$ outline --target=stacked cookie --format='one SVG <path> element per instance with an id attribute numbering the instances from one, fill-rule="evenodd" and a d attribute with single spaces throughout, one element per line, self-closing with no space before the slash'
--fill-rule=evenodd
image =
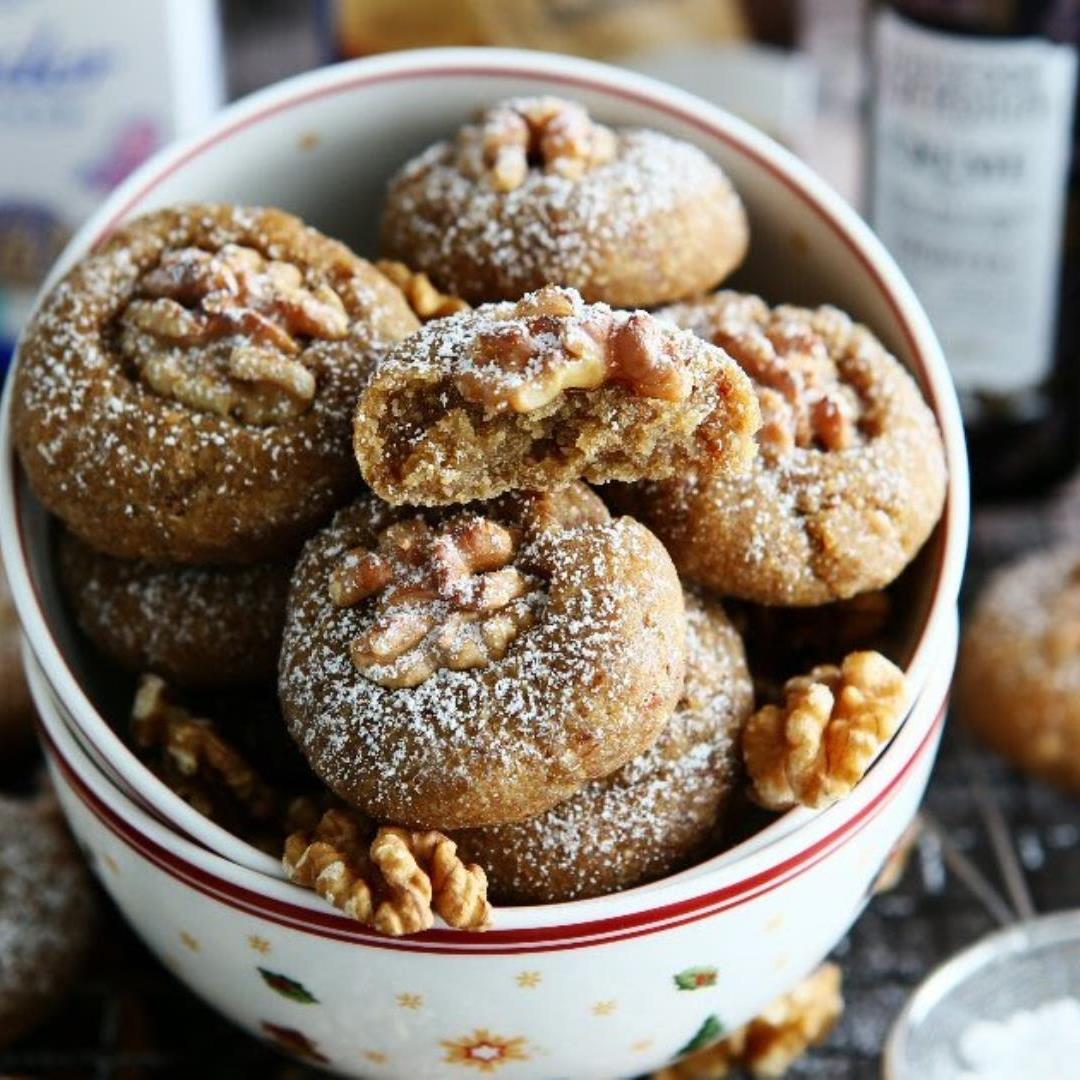
<path id="1" fill-rule="evenodd" d="M 34 490 L 69 531 L 61 540 L 61 567 L 81 627 L 107 654 L 130 669 L 158 671 L 184 685 L 224 686 L 273 677 L 289 570 L 298 544 L 359 488 L 349 449 L 350 414 L 378 351 L 415 330 L 418 324 L 399 290 L 364 260 L 282 211 L 201 205 L 157 212 L 134 222 L 81 262 L 45 300 L 24 340 L 16 380 L 15 441 Z"/>
<path id="2" fill-rule="evenodd" d="M 742 203 L 724 173 L 695 147 L 656 132 L 608 130 L 571 102 L 541 98 L 505 101 L 405 166 L 391 182 L 382 225 L 386 262 L 373 266 L 281 211 L 214 206 L 160 211 L 128 226 L 75 268 L 43 305 L 22 347 L 15 424 L 17 446 L 37 495 L 69 528 L 59 562 L 81 626 L 118 662 L 195 688 L 265 681 L 274 662 L 284 725 L 329 795 L 290 809 L 209 726 L 145 680 L 136 721 L 141 746 L 161 748 L 188 769 L 217 769 L 218 789 L 250 816 L 291 822 L 284 863 L 290 875 L 376 928 L 396 934 L 430 926 L 432 907 L 454 926 L 483 926 L 487 884 L 501 901 L 554 901 L 602 894 L 660 877 L 717 848 L 747 767 L 754 796 L 766 806 L 823 805 L 850 789 L 903 713 L 903 675 L 881 655 L 858 651 L 890 615 L 885 590 L 919 551 L 941 512 L 946 481 L 940 434 L 913 381 L 870 332 L 834 309 L 771 308 L 756 297 L 713 291 L 744 258 L 750 234 Z M 742 628 L 769 657 L 776 698 L 755 714 L 744 644 L 719 602 L 734 601 Z M 788 629 L 817 645 L 809 676 L 780 658 Z M 215 815 L 220 800 L 199 789 L 200 808 Z"/>

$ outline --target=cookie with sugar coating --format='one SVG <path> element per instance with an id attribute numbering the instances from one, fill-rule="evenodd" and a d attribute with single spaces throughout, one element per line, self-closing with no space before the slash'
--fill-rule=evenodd
<path id="1" fill-rule="evenodd" d="M 49 795 L 30 800 L 0 796 L 0 848 L 3 852 L 3 871 L 0 875 L 0 1047 L 7 1047 L 56 1008 L 74 983 L 90 945 L 95 917 L 95 893 L 74 841 L 67 832 L 57 805 Z"/>
<path id="2" fill-rule="evenodd" d="M 664 547 L 642 525 L 628 518 L 612 520 L 601 502 L 582 485 L 549 494 L 509 496 L 491 503 L 423 512 L 364 498 L 344 510 L 306 545 L 293 576 L 280 669 L 279 692 L 288 728 L 317 775 L 345 800 L 380 821 L 443 829 L 511 822 L 542 812 L 645 751 L 658 739 L 682 692 L 685 658 L 685 620 L 681 587 Z"/>
<path id="3" fill-rule="evenodd" d="M 57 554 L 63 588 L 80 628 L 100 650 L 130 672 L 151 671 L 181 686 L 192 688 L 225 688 L 275 679 L 292 560 L 236 566 L 162 566 L 138 560 L 122 560 L 95 551 L 66 530 L 58 538 Z"/>
<path id="4" fill-rule="evenodd" d="M 198 204 L 156 211 L 128 223 L 80 261 L 43 301 L 24 335 L 16 371 L 12 423 L 15 446 L 37 497 L 77 535 L 98 550 L 120 557 L 189 564 L 258 562 L 285 556 L 359 490 L 349 439 L 351 410 L 378 353 L 419 326 L 400 290 L 370 264 L 281 209 Z"/>
<path id="5" fill-rule="evenodd" d="M 381 230 L 384 253 L 424 270 L 439 287 L 475 303 L 516 297 L 552 282 L 576 288 L 590 301 L 603 301 L 619 307 L 652 307 L 714 288 L 742 262 L 749 243 L 749 226 L 741 200 L 724 172 L 696 146 L 648 129 L 610 129 L 592 120 L 580 104 L 552 97 L 516 98 L 493 106 L 460 130 L 453 141 L 438 143 L 405 165 L 391 181 Z"/>
<path id="6" fill-rule="evenodd" d="M 986 583 L 967 622 L 961 646 L 954 696 L 960 718 L 995 750 L 1017 766 L 1073 791 L 1080 791 L 1080 547 L 1072 542 L 1032 554 L 996 572 Z"/>
<path id="7" fill-rule="evenodd" d="M 753 380 L 762 415 L 757 454 L 744 472 L 707 476 L 688 474 L 635 487 L 619 504 L 655 528 L 683 575 L 719 594 L 771 605 L 814 606 L 882 588 L 894 580 L 923 546 L 944 510 L 947 477 L 943 446 L 936 420 L 911 376 L 871 332 L 835 308 L 770 307 L 758 297 L 725 292 L 665 309 L 656 315 L 692 331 L 726 350 Z"/>
<path id="8" fill-rule="evenodd" d="M 687 592 L 687 668 L 683 692 L 675 712 L 653 747 L 610 775 L 590 782 L 571 798 L 543 814 L 515 823 L 454 833 L 462 858 L 485 867 L 491 896 L 503 902 L 548 903 L 604 895 L 663 877 L 702 856 L 715 841 L 741 777 L 739 734 L 753 706 L 752 685 L 741 640 L 718 603 Z"/>

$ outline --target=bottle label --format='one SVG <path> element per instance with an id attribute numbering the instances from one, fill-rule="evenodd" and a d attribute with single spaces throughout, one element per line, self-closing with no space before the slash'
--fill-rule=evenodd
<path id="1" fill-rule="evenodd" d="M 1058 286 L 1077 65 L 1073 48 L 1039 39 L 982 39 L 930 30 L 884 10 L 875 25 L 875 45 L 878 77 L 875 101 L 872 220 L 879 235 L 904 270 L 935 325 L 959 389 L 1006 393 L 1034 386 L 1044 378 L 1053 364 Z"/>

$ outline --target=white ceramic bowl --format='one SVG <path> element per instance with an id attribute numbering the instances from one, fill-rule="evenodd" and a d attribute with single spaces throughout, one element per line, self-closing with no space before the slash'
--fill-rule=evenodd
<path id="1" fill-rule="evenodd" d="M 41 715 L 49 764 L 65 813 L 101 882 L 143 939 L 192 990 L 247 1030 L 348 1076 L 467 1077 L 482 1071 L 525 1080 L 549 1077 L 604 1078 L 641 1074 L 673 1059 L 692 1042 L 740 1025 L 815 966 L 849 928 L 871 894 L 877 873 L 917 809 L 936 753 L 956 646 L 956 615 L 952 615 L 925 690 L 893 745 L 904 765 L 896 770 L 874 768 L 836 814 L 824 813 L 764 848 L 705 872 L 590 901 L 499 910 L 497 928 L 484 935 L 438 930 L 407 940 L 372 935 L 324 907 L 313 895 L 225 860 L 176 834 L 136 806 L 92 762 L 61 718 L 40 667 L 27 652 L 31 684 Z"/>
<path id="2" fill-rule="evenodd" d="M 728 170 L 747 202 L 754 232 L 751 260 L 734 283 L 777 300 L 837 303 L 871 325 L 917 376 L 943 427 L 951 483 L 945 518 L 926 548 L 907 612 L 912 709 L 899 733 L 852 796 L 824 812 L 792 811 L 745 843 L 685 873 L 613 896 L 568 904 L 500 910 L 497 929 L 483 936 L 439 930 L 403 942 L 378 938 L 326 909 L 316 898 L 280 880 L 278 865 L 196 814 L 144 770 L 94 706 L 95 666 L 65 618 L 50 563 L 47 519 L 28 491 L 10 450 L 10 388 L 0 416 L 0 541 L 29 645 L 28 658 L 53 770 L 71 821 L 107 887 L 141 935 L 204 997 L 255 1033 L 291 1032 L 344 1073 L 412 1077 L 456 1075 L 470 1063 L 518 1077 L 631 1075 L 668 1061 L 700 1030 L 737 1026 L 817 963 L 856 919 L 878 869 L 916 809 L 935 753 L 956 646 L 955 605 L 967 537 L 967 473 L 959 415 L 944 361 L 925 316 L 893 262 L 854 213 L 789 154 L 747 126 L 693 97 L 627 72 L 567 58 L 499 50 L 453 50 L 398 54 L 320 71 L 260 93 L 225 112 L 205 135 L 161 153 L 125 184 L 72 242 L 53 278 L 126 216 L 174 201 L 214 199 L 281 204 L 369 254 L 384 181 L 401 161 L 494 98 L 550 90 L 580 98 L 604 121 L 659 127 L 699 144 Z"/>
<path id="3" fill-rule="evenodd" d="M 225 111 L 204 134 L 160 152 L 116 192 L 70 243 L 51 277 L 55 279 L 120 220 L 171 202 L 213 199 L 280 204 L 367 253 L 374 251 L 374 231 L 386 178 L 412 153 L 456 128 L 465 116 L 502 95 L 552 91 L 577 97 L 607 122 L 645 125 L 666 130 L 698 144 L 726 168 L 744 197 L 752 220 L 751 258 L 735 281 L 776 301 L 835 302 L 869 324 L 916 374 L 942 427 L 951 472 L 946 516 L 921 557 L 920 588 L 910 597 L 908 674 L 917 696 L 942 656 L 941 638 L 954 609 L 967 539 L 967 469 L 958 410 L 944 360 L 922 309 L 889 256 L 853 211 L 791 155 L 752 128 L 698 99 L 635 74 L 570 58 L 506 50 L 464 49 L 395 54 L 318 71 L 263 91 Z M 29 493 L 10 448 L 10 379 L 0 422 L 0 543 L 26 635 L 84 751 L 138 804 L 180 832 L 233 861 L 265 873 L 280 874 L 276 862 L 201 817 L 150 774 L 119 739 L 86 692 L 99 681 L 95 662 L 63 614 L 49 554 L 48 519 Z M 815 815 L 798 809 L 722 860 L 729 861 L 808 824 Z M 905 764 L 893 750 L 880 763 L 894 772 Z"/>

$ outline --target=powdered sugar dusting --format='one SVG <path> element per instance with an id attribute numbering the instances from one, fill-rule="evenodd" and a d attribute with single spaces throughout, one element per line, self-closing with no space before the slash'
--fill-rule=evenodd
<path id="1" fill-rule="evenodd" d="M 484 819 L 520 798 L 520 817 L 544 808 L 597 773 L 609 772 L 650 742 L 674 700 L 681 680 L 682 637 L 674 572 L 662 551 L 642 527 L 628 520 L 535 535 L 522 546 L 517 565 L 546 578 L 546 588 L 536 594 L 537 622 L 515 639 L 504 658 L 465 672 L 442 669 L 416 687 L 390 691 L 358 673 L 350 660 L 349 645 L 364 629 L 371 612 L 364 607 L 334 608 L 326 591 L 327 570 L 357 540 L 358 504 L 346 511 L 304 550 L 294 582 L 281 665 L 281 695 L 291 730 L 322 778 L 341 793 L 362 792 L 372 811 L 385 817 L 406 817 L 434 798 L 445 801 L 445 815 L 429 807 L 427 823 L 451 828 L 462 804 Z M 387 510 L 379 507 L 367 521 L 385 522 Z M 642 697 L 652 704 L 642 714 Z"/>
<path id="2" fill-rule="evenodd" d="M 34 999 L 58 993 L 71 975 L 73 964 L 86 943 L 93 909 L 89 881 L 55 810 L 0 797 L 0 848 L 3 852 L 0 883 L 0 1022 L 38 1004 Z"/>
<path id="3" fill-rule="evenodd" d="M 428 271 L 464 259 L 499 279 L 570 283 L 602 276 L 612 253 L 646 228 L 676 211 L 690 195 L 711 191 L 726 184 L 716 165 L 696 147 L 658 132 L 634 129 L 619 132 L 616 158 L 574 179 L 532 168 L 518 187 L 506 193 L 482 185 L 457 167 L 455 145 L 449 142 L 438 143 L 405 165 L 390 185 L 394 215 L 387 228 L 389 246 Z M 484 295 L 484 282 L 470 280 L 461 283 L 466 294 Z M 407 242 L 394 240 L 395 221 L 409 234 Z M 452 208 L 450 215 L 431 215 L 431 206 Z"/>
<path id="4" fill-rule="evenodd" d="M 513 899 L 558 900 L 608 893 L 666 873 L 693 856 L 715 835 L 725 805 L 738 780 L 738 734 L 752 706 L 751 682 L 740 639 L 717 604 L 687 595 L 687 678 L 682 699 L 660 738 L 651 748 L 608 777 L 591 781 L 578 794 L 539 816 L 516 824 L 463 832 L 457 836 L 466 855 L 487 868 L 494 893 Z"/>

